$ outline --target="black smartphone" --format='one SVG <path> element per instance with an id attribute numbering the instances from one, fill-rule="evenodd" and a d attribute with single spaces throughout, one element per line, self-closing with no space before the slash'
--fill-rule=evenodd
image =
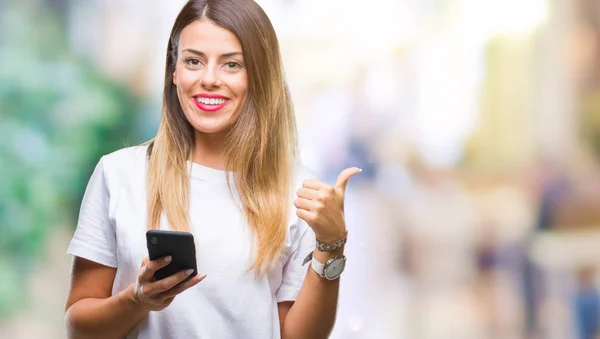
<path id="1" fill-rule="evenodd" d="M 167 256 L 173 257 L 171 263 L 155 272 L 154 276 L 155 280 L 160 280 L 179 272 L 190 268 L 195 271 L 185 279 L 185 282 L 198 274 L 197 270 L 196 253 L 194 239 L 193 235 L 188 232 L 184 232 L 160 230 L 148 230 L 146 233 L 147 246 L 150 260 L 155 260 Z"/>

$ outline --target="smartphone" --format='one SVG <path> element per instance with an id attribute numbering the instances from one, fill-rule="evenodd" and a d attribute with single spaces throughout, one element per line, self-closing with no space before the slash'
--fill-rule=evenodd
<path id="1" fill-rule="evenodd" d="M 147 246 L 150 260 L 155 260 L 167 256 L 173 257 L 171 263 L 155 272 L 154 277 L 157 281 L 165 278 L 181 271 L 186 270 L 191 268 L 195 271 L 184 280 L 187 281 L 198 274 L 197 270 L 196 253 L 194 239 L 193 235 L 188 232 L 184 232 L 160 230 L 148 230 L 146 233 Z"/>

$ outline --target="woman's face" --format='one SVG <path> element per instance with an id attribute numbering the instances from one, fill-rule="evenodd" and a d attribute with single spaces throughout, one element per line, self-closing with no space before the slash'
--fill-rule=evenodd
<path id="1" fill-rule="evenodd" d="M 198 132 L 209 134 L 226 132 L 237 118 L 246 99 L 248 88 L 247 74 L 242 53 L 241 44 L 233 33 L 221 27 L 206 19 L 194 22 L 185 27 L 181 33 L 179 43 L 178 58 L 172 80 L 177 87 L 177 92 L 180 104 L 187 119 Z"/>

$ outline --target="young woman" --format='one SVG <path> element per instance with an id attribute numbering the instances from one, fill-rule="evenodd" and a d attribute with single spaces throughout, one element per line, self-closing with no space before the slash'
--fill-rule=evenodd
<path id="1" fill-rule="evenodd" d="M 269 20 L 261 8 L 251 0 L 192 0 L 185 5 L 173 26 L 167 50 L 162 118 L 156 137 L 147 144 L 120 150 L 101 158 L 90 180 L 82 203 L 77 229 L 68 250 L 75 257 L 66 309 L 66 322 L 70 338 L 326 338 L 334 325 L 340 275 L 345 263 L 343 252 L 346 234 L 343 212 L 344 190 L 349 177 L 361 171 L 355 167 L 343 171 L 334 187 L 306 176 L 297 159 L 294 115 L 282 68 L 277 38 Z M 183 283 L 189 272 L 183 271 L 157 282 L 152 278 L 155 271 L 169 264 L 170 257 L 148 261 L 144 234 L 149 228 L 192 232 L 195 238 L 199 275 Z"/>

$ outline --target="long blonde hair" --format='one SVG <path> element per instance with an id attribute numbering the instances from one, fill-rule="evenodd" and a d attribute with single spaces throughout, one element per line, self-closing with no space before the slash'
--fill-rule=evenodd
<path id="1" fill-rule="evenodd" d="M 173 230 L 189 231 L 189 180 L 186 162 L 190 158 L 194 143 L 194 130 L 182 111 L 173 82 L 173 74 L 178 56 L 179 33 L 189 24 L 204 17 L 235 34 L 241 43 L 248 76 L 248 99 L 227 135 L 225 146 L 227 161 L 226 170 L 234 173 L 234 185 L 240 198 L 247 221 L 251 228 L 255 239 L 255 258 L 249 269 L 263 277 L 282 252 L 285 240 L 290 207 L 290 194 L 294 164 L 297 151 L 297 142 L 295 120 L 289 92 L 284 76 L 277 38 L 269 19 L 262 9 L 253 0 L 190 0 L 181 10 L 172 29 L 167 50 L 162 115 L 157 135 L 150 141 L 148 151 L 148 229 L 159 229 L 161 214 L 164 212 Z M 232 184 L 228 178 L 227 182 L 231 190 Z"/>

